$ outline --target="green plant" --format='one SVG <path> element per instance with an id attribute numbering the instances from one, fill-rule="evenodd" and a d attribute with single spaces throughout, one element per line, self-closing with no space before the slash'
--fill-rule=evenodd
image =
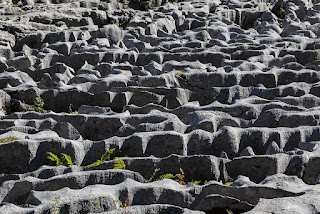
<path id="1" fill-rule="evenodd" d="M 104 211 L 102 207 L 101 207 L 99 203 L 94 203 L 94 207 L 96 207 L 97 208 L 99 212 L 103 212 Z"/>
<path id="2" fill-rule="evenodd" d="M 153 8 L 157 7 L 157 0 L 152 0 L 151 3 L 151 7 Z"/>
<path id="3" fill-rule="evenodd" d="M 160 175 L 156 180 L 156 181 L 164 179 L 173 179 L 179 183 L 181 185 L 186 185 L 186 182 L 184 181 L 185 175 L 184 176 L 184 172 L 180 167 L 180 171 L 181 173 L 174 175 L 170 173 L 164 174 L 165 175 Z M 159 168 L 155 170 L 153 174 L 148 180 L 148 182 L 151 182 L 156 172 L 160 170 Z"/>
<path id="4" fill-rule="evenodd" d="M 97 166 L 106 161 L 110 160 L 111 156 L 113 153 L 115 149 L 114 148 L 109 150 L 108 150 L 101 156 L 100 160 L 98 160 L 95 162 L 87 166 L 88 167 L 90 167 Z"/>
<path id="5" fill-rule="evenodd" d="M 129 8 L 130 0 L 124 0 L 124 4 L 123 2 L 124 6 L 124 9 L 128 9 Z"/>
<path id="6" fill-rule="evenodd" d="M 182 173 L 178 174 L 177 174 L 174 176 L 176 181 L 181 185 L 186 185 L 186 182 L 184 180 L 185 177 L 184 172 L 182 169 L 183 168 L 180 168 L 180 172 Z"/>
<path id="7" fill-rule="evenodd" d="M 78 114 L 78 111 L 73 111 L 75 112 L 71 112 L 71 114 Z"/>
<path id="8" fill-rule="evenodd" d="M 169 179 L 173 179 L 176 177 L 172 174 L 170 173 L 166 173 L 168 174 L 161 175 L 155 180 L 157 181 L 158 180 Z"/>
<path id="9" fill-rule="evenodd" d="M 51 213 L 54 214 L 59 214 L 60 212 L 59 213 L 60 209 L 60 201 L 58 197 L 55 197 L 54 200 L 54 202 L 51 209 L 50 210 Z"/>
<path id="10" fill-rule="evenodd" d="M 12 137 L 8 137 L 6 138 L 0 139 L 0 144 L 3 143 L 11 142 L 12 141 L 16 140 L 16 139 Z"/>
<path id="11" fill-rule="evenodd" d="M 203 185 L 207 183 L 209 181 L 205 180 L 203 183 L 202 180 L 198 180 L 200 181 L 192 181 L 193 184 L 198 185 Z"/>
<path id="12" fill-rule="evenodd" d="M 147 181 L 147 182 L 151 182 L 155 176 L 155 175 L 160 169 L 161 168 L 156 168 L 153 173 Z"/>
<path id="13" fill-rule="evenodd" d="M 182 71 L 178 71 L 174 73 L 176 74 L 175 75 L 180 77 L 184 74 L 183 73 Z"/>
<path id="14" fill-rule="evenodd" d="M 197 181 L 193 181 L 192 183 L 196 185 L 201 185 L 202 180 L 201 182 L 201 180 Z"/>
<path id="15" fill-rule="evenodd" d="M 44 113 L 46 112 L 43 108 L 45 104 L 43 99 L 40 97 L 35 97 L 34 100 L 34 104 L 36 111 L 40 113 Z"/>
<path id="16" fill-rule="evenodd" d="M 47 152 L 48 155 L 47 158 L 48 159 L 52 161 L 56 162 L 56 166 L 62 165 L 66 166 L 70 166 L 75 164 L 74 163 L 69 155 L 63 153 L 59 153 L 61 154 L 60 158 L 56 155 L 50 152 Z"/>
<path id="17" fill-rule="evenodd" d="M 47 111 L 43 109 L 44 105 L 45 105 L 44 100 L 40 97 L 36 97 L 33 99 L 34 103 L 34 108 L 30 107 L 26 110 L 29 111 L 35 111 L 39 113 L 46 113 Z"/>
<path id="18" fill-rule="evenodd" d="M 134 196 L 136 192 L 131 192 L 127 193 L 127 194 L 125 198 L 124 203 L 120 200 L 113 200 L 113 202 L 117 207 L 117 209 L 121 208 L 126 208 L 132 204 L 132 201 Z M 119 205 L 119 208 L 118 207 L 117 205 Z"/>
<path id="19" fill-rule="evenodd" d="M 125 169 L 126 166 L 123 160 L 122 161 L 119 157 L 115 157 L 114 159 L 114 163 L 113 168 L 116 169 Z"/>
<path id="20" fill-rule="evenodd" d="M 223 185 L 230 186 L 233 182 L 232 181 L 231 182 L 227 182 Z"/>
<path id="21" fill-rule="evenodd" d="M 123 207 L 122 201 L 120 200 L 113 200 L 113 203 L 117 205 L 118 203 L 119 205 L 119 207 Z"/>
<path id="22" fill-rule="evenodd" d="M 280 8 L 278 12 L 278 15 L 282 20 L 285 16 L 285 10 L 282 8 Z"/>
<path id="23" fill-rule="evenodd" d="M 10 102 L 6 102 L 4 106 L 2 107 L 2 111 L 6 116 L 8 113 L 8 111 L 7 111 L 10 105 Z"/>
<path id="24" fill-rule="evenodd" d="M 233 211 L 228 209 L 226 209 L 227 214 L 233 214 Z"/>

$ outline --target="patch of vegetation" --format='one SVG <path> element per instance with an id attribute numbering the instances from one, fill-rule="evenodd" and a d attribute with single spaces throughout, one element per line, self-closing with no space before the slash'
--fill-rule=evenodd
<path id="1" fill-rule="evenodd" d="M 184 74 L 183 73 L 182 71 L 178 71 L 174 73 L 176 74 L 175 75 L 180 77 Z"/>
<path id="2" fill-rule="evenodd" d="M 198 180 L 200 181 L 192 181 L 193 184 L 198 185 L 203 185 L 207 183 L 209 181 L 206 180 L 202 182 L 202 180 Z"/>
<path id="3" fill-rule="evenodd" d="M 147 182 L 151 182 L 155 176 L 155 175 L 160 169 L 161 168 L 156 168 L 153 173 L 147 181 Z"/>
<path id="4" fill-rule="evenodd" d="M 124 0 L 123 6 L 124 4 L 124 9 L 128 9 L 129 8 L 130 0 Z"/>
<path id="5" fill-rule="evenodd" d="M 171 173 L 166 173 L 168 174 L 161 175 L 155 180 L 157 181 L 158 180 L 169 179 L 173 179 L 176 177 Z"/>
<path id="6" fill-rule="evenodd" d="M 229 186 L 234 182 L 227 182 L 223 185 Z"/>
<path id="7" fill-rule="evenodd" d="M 172 173 L 168 173 L 163 175 L 161 175 L 156 179 L 154 180 L 156 181 L 164 179 L 172 179 L 176 181 L 181 185 L 186 185 L 186 182 L 184 181 L 185 175 L 184 176 L 184 172 L 180 167 L 180 171 L 181 173 L 174 175 Z M 151 182 L 155 176 L 156 172 L 160 170 L 158 167 L 157 169 L 155 169 L 153 173 L 149 179 L 146 181 Z"/>
<path id="8" fill-rule="evenodd" d="M 12 137 L 8 137 L 6 138 L 0 139 L 0 145 L 2 143 L 6 143 L 16 140 L 16 139 Z"/>
<path id="9" fill-rule="evenodd" d="M 285 16 L 285 10 L 282 8 L 280 8 L 278 12 L 278 18 L 279 16 L 282 20 Z"/>
<path id="10" fill-rule="evenodd" d="M 151 7 L 153 8 L 157 7 L 157 0 L 152 0 L 151 3 Z"/>
<path id="11" fill-rule="evenodd" d="M 126 166 L 123 160 L 122 161 L 119 157 L 115 157 L 114 160 L 113 170 L 114 169 L 125 169 Z"/>
<path id="12" fill-rule="evenodd" d="M 60 214 L 59 210 L 60 212 L 60 201 L 58 197 L 55 197 L 54 202 L 51 209 L 50 208 L 50 213 L 55 214 Z"/>
<path id="13" fill-rule="evenodd" d="M 147 181 L 148 182 L 156 181 L 164 179 L 172 179 L 176 181 L 181 185 L 185 185 L 188 183 L 184 180 L 185 178 L 185 174 L 181 167 L 180 170 L 181 173 L 175 174 L 169 173 L 161 175 L 156 179 L 154 179 L 157 172 L 160 171 L 160 168 L 156 168 L 153 173 Z M 193 181 L 193 180 L 190 182 L 196 185 L 203 185 L 207 183 L 208 182 L 207 180 L 201 181 L 203 180 Z"/>
<path id="14" fill-rule="evenodd" d="M 98 160 L 95 162 L 87 166 L 88 167 L 92 167 L 97 166 L 106 161 L 109 161 L 111 157 L 111 156 L 113 153 L 115 149 L 114 148 L 109 150 L 108 150 L 101 156 L 100 160 Z"/>
<path id="15" fill-rule="evenodd" d="M 130 192 L 126 195 L 125 200 L 123 204 L 121 200 L 113 200 L 113 203 L 117 205 L 118 203 L 120 209 L 121 208 L 126 208 L 132 204 L 132 201 L 134 196 L 136 192 Z"/>
<path id="16" fill-rule="evenodd" d="M 4 106 L 2 107 L 2 111 L 6 116 L 8 114 L 8 110 L 10 105 L 10 102 L 6 102 Z"/>
<path id="17" fill-rule="evenodd" d="M 75 165 L 74 161 L 73 163 L 71 157 L 69 155 L 62 153 L 60 153 L 60 158 L 56 155 L 50 152 L 47 152 L 48 155 L 47 158 L 48 159 L 56 163 L 56 166 L 63 165 L 69 167 L 67 166 Z"/>
<path id="18" fill-rule="evenodd" d="M 40 97 L 36 97 L 33 99 L 34 103 L 34 108 L 30 107 L 26 110 L 29 111 L 35 111 L 39 113 L 46 113 L 47 111 L 43 109 L 44 105 L 45 105 L 44 100 Z"/>
<path id="19" fill-rule="evenodd" d="M 233 211 L 228 209 L 226 209 L 227 214 L 233 214 Z"/>
<path id="20" fill-rule="evenodd" d="M 94 207 L 98 209 L 98 212 L 103 212 L 104 211 L 102 207 L 101 207 L 99 203 L 94 203 Z"/>

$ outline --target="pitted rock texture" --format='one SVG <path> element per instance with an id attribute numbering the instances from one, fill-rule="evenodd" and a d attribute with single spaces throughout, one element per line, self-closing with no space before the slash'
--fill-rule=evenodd
<path id="1" fill-rule="evenodd" d="M 261 1 L 233 0 L 187 0 L 183 1 L 151 0 L 107 0 L 43 0 L 0 0 L 0 213 L 191 213 L 319 213 L 320 151 L 320 0 L 265 0 Z M 74 166 L 57 166 L 47 158 L 49 153 L 69 155 Z M 115 157 L 120 157 L 126 169 L 113 169 L 116 162 Z M 104 159 L 94 166 L 89 166 L 114 148 L 108 160 Z M 170 172 L 175 179 L 159 179 Z"/>

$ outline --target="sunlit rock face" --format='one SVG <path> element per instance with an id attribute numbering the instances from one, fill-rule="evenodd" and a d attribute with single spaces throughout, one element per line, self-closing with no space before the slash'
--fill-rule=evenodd
<path id="1" fill-rule="evenodd" d="M 188 0 L 184 1 L 138 0 L 109 1 L 89 0 L 0 0 L 0 209 L 0 213 L 186 213 L 319 213 L 320 151 L 320 39 L 320 0 L 266 0 L 262 1 Z"/>

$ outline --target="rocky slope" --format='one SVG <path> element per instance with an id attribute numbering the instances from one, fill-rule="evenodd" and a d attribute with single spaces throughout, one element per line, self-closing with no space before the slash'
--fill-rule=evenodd
<path id="1" fill-rule="evenodd" d="M 319 213 L 320 180 L 320 65 L 320 0 L 190 0 L 175 2 L 156 0 L 107 1 L 87 0 L 38 0 L 10 1 L 0 0 L 0 134 L 0 213 L 208 213 Z M 48 153 L 70 155 L 69 164 L 55 166 L 55 162 L 48 159 Z M 126 169 L 114 169 L 116 157 L 120 157 Z M 174 179 L 159 179 L 169 172 Z M 100 159 L 108 150 L 110 158 Z M 88 167 L 98 159 L 102 163 Z"/>

